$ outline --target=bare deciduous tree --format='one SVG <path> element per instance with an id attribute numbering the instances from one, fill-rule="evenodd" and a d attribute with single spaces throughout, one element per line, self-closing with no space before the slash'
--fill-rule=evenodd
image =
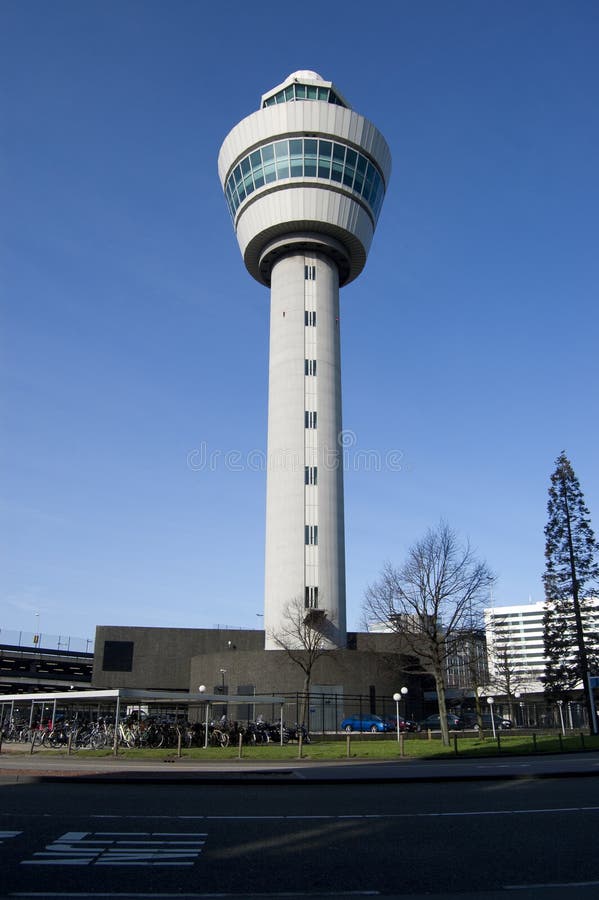
<path id="1" fill-rule="evenodd" d="M 302 597 L 297 597 L 290 601 L 285 608 L 282 624 L 278 631 L 272 633 L 272 639 L 304 673 L 303 686 L 303 698 L 300 717 L 302 726 L 304 725 L 313 669 L 318 659 L 326 652 L 330 652 L 327 637 L 328 618 L 323 610 L 306 608 Z"/>
<path id="2" fill-rule="evenodd" d="M 514 702 L 516 695 L 521 694 L 530 689 L 537 679 L 531 669 L 522 667 L 522 663 L 516 661 L 508 643 L 490 642 L 487 649 L 489 662 L 489 689 L 495 693 L 506 696 L 508 701 L 509 718 L 514 719 Z"/>
<path id="3" fill-rule="evenodd" d="M 366 620 L 386 624 L 401 636 L 412 654 L 419 659 L 422 672 L 432 674 L 435 679 L 443 743 L 449 745 L 446 701 L 445 697 L 447 661 L 455 651 L 456 643 L 471 631 L 473 622 L 479 619 L 490 589 L 495 579 L 486 563 L 478 560 L 468 543 L 461 545 L 454 531 L 443 521 L 437 528 L 429 529 L 425 536 L 410 548 L 403 566 L 396 568 L 387 562 L 379 580 L 369 587 L 365 595 L 364 614 Z"/>

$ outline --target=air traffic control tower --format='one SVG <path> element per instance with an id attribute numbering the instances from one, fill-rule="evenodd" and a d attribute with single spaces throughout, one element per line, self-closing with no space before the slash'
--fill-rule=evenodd
<path id="1" fill-rule="evenodd" d="M 219 152 L 219 173 L 244 261 L 251 276 L 271 290 L 264 627 L 267 649 L 281 649 L 272 636 L 290 630 L 286 612 L 290 604 L 304 605 L 306 619 L 319 624 L 331 648 L 346 646 L 346 617 L 339 306 L 339 288 L 355 279 L 364 267 L 390 175 L 392 156 L 382 134 L 367 120 L 352 110 L 336 87 L 312 71 L 298 71 L 262 96 L 261 108 L 241 121 L 227 136 Z"/>

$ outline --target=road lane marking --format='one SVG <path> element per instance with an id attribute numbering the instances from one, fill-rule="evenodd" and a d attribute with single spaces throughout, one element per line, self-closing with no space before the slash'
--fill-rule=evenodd
<path id="1" fill-rule="evenodd" d="M 68 817 L 71 821 L 78 820 L 90 821 L 98 818 L 125 821 L 163 820 L 167 819 L 172 822 L 225 822 L 234 821 L 245 822 L 311 821 L 325 821 L 351 819 L 404 819 L 446 817 L 474 817 L 577 813 L 586 812 L 593 813 L 599 811 L 599 806 L 589 806 L 510 809 L 494 809 L 465 811 L 461 810 L 445 811 L 363 814 L 293 815 L 284 814 L 272 815 L 197 815 L 193 816 L 181 815 L 147 815 L 125 814 L 102 815 L 90 814 L 72 815 Z M 25 818 L 39 820 L 40 815 L 36 813 L 8 813 L 2 814 L 13 819 Z M 42 817 L 62 819 L 66 818 L 65 814 L 45 813 Z M 23 832 L 3 832 L 7 835 L 14 836 Z M 111 834 L 114 832 L 96 832 L 100 834 Z M 155 832 L 156 836 L 164 832 Z M 130 835 L 135 832 L 125 832 Z"/>
<path id="2" fill-rule="evenodd" d="M 21 861 L 20 865 L 98 866 L 193 866 L 202 850 L 207 835 L 203 833 L 149 832 L 77 832 L 67 832 L 47 845 L 44 850 L 33 852 L 33 858 Z"/>
<path id="3" fill-rule="evenodd" d="M 251 821 L 256 821 L 335 820 L 351 818 L 362 819 L 393 819 L 439 817 L 450 817 L 504 815 L 514 815 L 579 812 L 599 812 L 599 806 L 580 806 L 578 807 L 534 808 L 519 809 L 459 811 L 367 814 L 351 814 L 341 815 L 337 814 L 321 815 L 310 814 L 302 815 L 281 814 L 277 815 L 214 815 L 194 816 L 193 818 L 208 821 L 238 821 L 242 822 Z M 176 816 L 175 819 L 187 819 L 191 818 L 186 816 Z M 137 818 L 132 816 L 127 818 Z"/>
<path id="4" fill-rule="evenodd" d="M 24 832 L 21 831 L 0 830 L 0 844 L 4 843 L 5 840 L 18 836 Z"/>
<path id="5" fill-rule="evenodd" d="M 331 892 L 324 891 L 312 892 L 291 891 L 274 893 L 270 892 L 252 892 L 248 895 L 237 892 L 221 892 L 185 893 L 186 900 L 202 900 L 206 898 L 237 898 L 245 896 L 272 898 L 302 897 L 309 898 L 334 897 L 334 898 L 347 897 L 380 896 L 380 892 L 376 890 L 337 891 Z M 181 900 L 182 894 L 178 893 L 109 892 L 104 891 L 94 892 L 56 892 L 46 891 L 40 892 L 10 892 L 9 897 L 74 898 L 110 898 L 116 897 L 135 898 L 152 898 L 152 900 L 166 900 L 166 898 L 175 898 Z"/>
<path id="6" fill-rule="evenodd" d="M 599 881 L 581 881 L 577 882 L 566 882 L 529 884 L 503 885 L 503 890 L 527 890 L 555 888 L 559 889 L 575 887 L 594 887 L 599 886 Z"/>

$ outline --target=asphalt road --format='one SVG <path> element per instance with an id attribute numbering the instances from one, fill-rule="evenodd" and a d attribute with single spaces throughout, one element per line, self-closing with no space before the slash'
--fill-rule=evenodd
<path id="1" fill-rule="evenodd" d="M 243 786 L 220 784 L 4 784 L 0 789 L 0 873 L 3 897 L 311 897 L 365 895 L 448 897 L 453 894 L 485 898 L 511 894 L 518 898 L 599 896 L 599 857 L 596 838 L 599 825 L 599 780 L 593 777 L 557 778 L 538 780 L 397 784 L 311 784 L 293 783 Z"/>

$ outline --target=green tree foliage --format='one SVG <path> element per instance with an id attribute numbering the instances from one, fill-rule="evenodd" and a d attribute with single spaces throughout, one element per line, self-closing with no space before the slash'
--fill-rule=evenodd
<path id="1" fill-rule="evenodd" d="M 584 686 L 591 723 L 590 705 L 592 699 L 588 690 L 587 677 L 590 670 L 599 673 L 599 635 L 593 627 L 593 608 L 589 599 L 596 593 L 599 580 L 599 568 L 596 541 L 590 523 L 590 516 L 577 478 L 567 455 L 563 451 L 558 458 L 549 489 L 548 520 L 545 530 L 546 543 L 545 548 L 546 567 L 543 577 L 547 605 L 544 617 L 544 641 L 547 660 L 544 680 L 546 692 L 551 696 L 560 696 L 582 682 Z"/>

